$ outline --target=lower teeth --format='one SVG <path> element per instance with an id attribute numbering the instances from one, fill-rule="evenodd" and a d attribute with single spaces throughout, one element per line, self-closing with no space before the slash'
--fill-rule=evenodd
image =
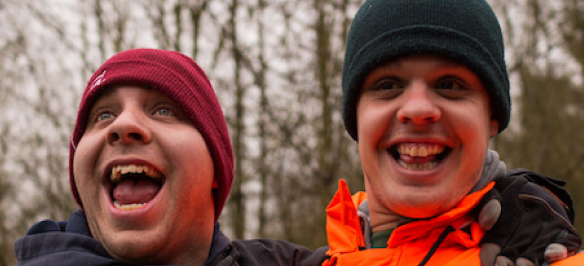
<path id="1" fill-rule="evenodd" d="M 420 164 L 410 164 L 406 163 L 402 160 L 398 160 L 399 164 L 403 167 L 407 169 L 414 170 L 428 170 L 433 168 L 437 166 L 438 164 L 439 163 L 435 161 L 431 162 L 428 162 Z"/>
<path id="2" fill-rule="evenodd" d="M 115 208 L 122 210 L 132 210 L 140 208 L 146 205 L 145 203 L 141 203 L 125 204 L 120 204 L 116 201 L 113 202 Z"/>

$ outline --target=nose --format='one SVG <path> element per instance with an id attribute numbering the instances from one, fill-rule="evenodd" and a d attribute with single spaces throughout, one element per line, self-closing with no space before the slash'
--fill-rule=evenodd
<path id="1" fill-rule="evenodd" d="M 110 126 L 107 138 L 108 143 L 113 145 L 118 144 L 126 145 L 137 144 L 145 144 L 150 142 L 152 138 L 151 133 L 144 124 L 145 122 L 145 117 L 137 111 L 125 110 L 117 116 Z"/>
<path id="2" fill-rule="evenodd" d="M 436 98 L 433 94 L 433 89 L 423 82 L 412 82 L 404 93 L 405 99 L 402 105 L 397 112 L 397 120 L 403 123 L 411 122 L 411 123 L 420 125 L 435 122 L 439 120 L 441 116 L 441 112 L 436 103 Z"/>

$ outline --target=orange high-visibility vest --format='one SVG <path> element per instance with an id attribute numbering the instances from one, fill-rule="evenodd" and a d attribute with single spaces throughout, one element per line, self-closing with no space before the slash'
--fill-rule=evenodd
<path id="1" fill-rule="evenodd" d="M 449 211 L 431 219 L 414 221 L 400 226 L 393 231 L 387 243 L 387 248 L 378 248 L 364 249 L 365 245 L 362 229 L 356 209 L 366 198 L 365 192 L 360 192 L 352 196 L 344 180 L 340 180 L 338 190 L 327 208 L 327 223 L 326 227 L 328 243 L 330 248 L 326 255 L 331 257 L 323 262 L 322 266 L 355 266 L 360 265 L 375 266 L 379 265 L 390 266 L 410 266 L 415 265 L 438 266 L 471 265 L 481 265 L 479 257 L 480 249 L 480 242 L 485 233 L 479 226 L 477 221 L 469 213 L 479 202 L 485 194 L 494 187 L 494 181 L 481 190 L 470 194 L 461 200 L 458 205 Z M 555 266 L 562 266 L 575 265 L 584 266 L 584 253 L 580 253 L 567 259 L 553 264 Z M 433 250 L 435 245 L 439 246 Z"/>

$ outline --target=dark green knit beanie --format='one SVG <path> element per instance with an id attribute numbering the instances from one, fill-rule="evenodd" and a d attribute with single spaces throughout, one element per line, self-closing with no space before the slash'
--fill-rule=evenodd
<path id="1" fill-rule="evenodd" d="M 342 81 L 343 93 L 343 105 L 342 114 L 346 129 L 353 138 L 357 140 L 356 106 L 365 77 L 375 68 L 387 62 L 404 56 L 418 54 L 433 55 L 453 60 L 464 64 L 479 77 L 490 98 L 493 116 L 499 123 L 499 133 L 508 126 L 511 106 L 508 75 L 504 58 L 504 45 L 500 26 L 494 12 L 485 0 L 367 0 L 358 11 L 352 23 L 348 37 Z"/>

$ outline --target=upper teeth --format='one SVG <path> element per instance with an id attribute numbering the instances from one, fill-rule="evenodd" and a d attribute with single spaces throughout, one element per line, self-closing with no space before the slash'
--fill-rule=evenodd
<path id="1" fill-rule="evenodd" d="M 398 146 L 398 150 L 399 154 L 412 156 L 413 157 L 424 157 L 430 155 L 438 154 L 443 152 L 445 148 L 443 145 L 436 145 L 438 144 L 430 145 L 419 145 L 403 144 L 399 144 Z"/>
<path id="2" fill-rule="evenodd" d="M 128 164 L 130 165 L 119 165 L 112 167 L 111 174 L 110 178 L 112 182 L 117 182 L 121 181 L 121 175 L 129 173 L 144 173 L 148 176 L 154 179 L 160 179 L 162 175 L 158 171 L 151 167 L 146 165 Z"/>

